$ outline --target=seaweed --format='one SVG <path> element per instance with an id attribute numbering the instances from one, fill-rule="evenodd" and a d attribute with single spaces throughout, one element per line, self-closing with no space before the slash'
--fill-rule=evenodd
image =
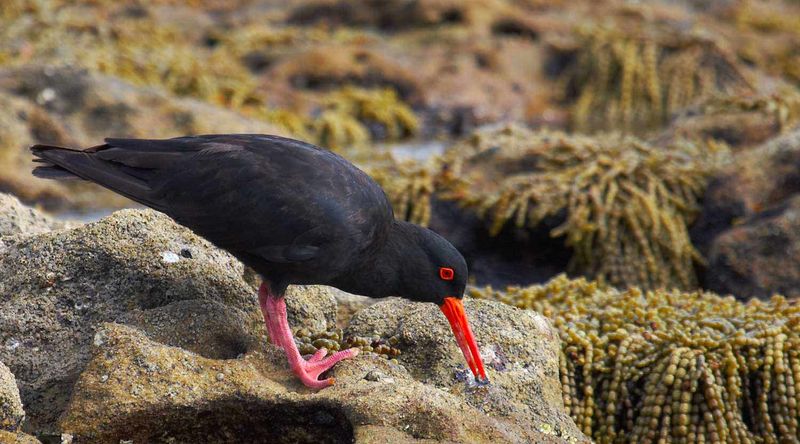
<path id="1" fill-rule="evenodd" d="M 417 224 L 425 226 L 429 224 L 432 210 L 431 201 L 437 189 L 437 177 L 440 167 L 438 158 L 433 158 L 426 162 L 419 162 L 411 159 L 399 160 L 387 155 L 384 161 L 374 161 L 366 163 L 365 170 L 383 189 L 392 205 L 395 217 Z"/>
<path id="2" fill-rule="evenodd" d="M 518 227 L 535 227 L 547 218 L 563 216 L 563 222 L 551 230 L 551 237 L 564 237 L 566 246 L 573 250 L 569 269 L 617 286 L 664 287 L 693 288 L 697 283 L 693 265 L 703 260 L 690 242 L 687 228 L 699 210 L 698 201 L 711 174 L 729 158 L 728 146 L 713 141 L 700 143 L 682 140 L 665 147 L 656 147 L 630 136 L 608 134 L 591 137 L 544 131 L 534 132 L 515 125 L 477 133 L 471 138 L 448 151 L 445 162 L 447 170 L 439 196 L 472 208 L 490 224 L 489 233 L 495 236 L 510 221 Z"/>
<path id="3" fill-rule="evenodd" d="M 712 94 L 733 94 L 755 90 L 753 84 L 734 56 L 716 41 L 701 35 L 674 31 L 643 32 L 593 26 L 578 28 L 576 32 L 577 44 L 570 57 L 572 61 L 559 75 L 558 82 L 562 85 L 563 99 L 571 108 L 572 129 L 584 132 L 610 128 L 637 134 L 643 134 L 666 123 L 673 113 Z"/>
<path id="4" fill-rule="evenodd" d="M 520 308 L 536 310 L 551 318 L 561 337 L 560 372 L 565 406 L 580 428 L 599 443 L 650 442 L 722 443 L 795 442 L 798 438 L 798 396 L 800 384 L 800 306 L 778 295 L 767 301 L 753 300 L 745 304 L 732 298 L 701 292 L 619 290 L 583 279 L 571 280 L 561 275 L 542 285 L 498 291 L 490 287 L 469 289 L 471 297 L 501 301 Z"/>

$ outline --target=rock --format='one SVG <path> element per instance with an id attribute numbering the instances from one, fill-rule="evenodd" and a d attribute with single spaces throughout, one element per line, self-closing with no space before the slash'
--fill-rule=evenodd
<path id="1" fill-rule="evenodd" d="M 0 443 L 5 444 L 42 444 L 39 440 L 32 436 L 21 432 L 17 432 L 17 433 L 0 430 Z"/>
<path id="2" fill-rule="evenodd" d="M 25 202 L 37 201 L 49 208 L 58 209 L 74 207 L 95 208 L 130 206 L 131 202 L 96 186 L 81 182 L 56 182 L 37 179 L 30 176 L 31 158 L 27 148 L 34 143 L 46 143 L 80 147 L 87 147 L 101 143 L 105 137 L 129 137 L 162 138 L 205 133 L 253 133 L 286 134 L 283 130 L 267 122 L 246 117 L 236 112 L 198 100 L 173 96 L 158 88 L 136 86 L 113 77 L 92 73 L 72 67 L 24 66 L 0 69 L 0 156 L 8 157 L 10 168 L 0 168 L 0 188 L 21 196 Z"/>
<path id="3" fill-rule="evenodd" d="M 62 221 L 57 221 L 46 215 L 24 205 L 14 196 L 8 194 L 0 193 L 0 237 L 16 234 L 34 235 L 65 227 L 66 223 Z"/>
<path id="4" fill-rule="evenodd" d="M 3 253 L 0 257 L 0 358 L 16 375 L 28 413 L 27 430 L 49 432 L 70 394 L 71 387 L 90 355 L 90 348 L 95 336 L 95 324 L 106 321 L 129 322 L 168 344 L 180 345 L 204 355 L 228 358 L 243 353 L 251 343 L 260 340 L 263 332 L 254 289 L 242 280 L 243 266 L 230 255 L 219 250 L 162 214 L 151 211 L 124 210 L 100 221 L 69 230 L 32 235 L 3 237 Z M 191 251 L 191 260 L 179 254 L 184 250 Z"/>
<path id="5" fill-rule="evenodd" d="M 286 290 L 288 319 L 293 328 L 306 328 L 313 333 L 325 331 L 336 327 L 337 305 L 334 295 L 339 291 L 330 287 L 318 286 L 291 286 Z"/>
<path id="6" fill-rule="evenodd" d="M 454 339 L 446 319 L 437 307 L 431 304 L 413 303 L 400 298 L 378 302 L 354 315 L 345 335 L 395 337 L 400 340 L 396 347 L 403 352 L 396 359 L 418 380 L 433 386 L 443 388 L 464 398 L 469 404 L 494 417 L 502 417 L 518 423 L 528 422 L 537 426 L 547 424 L 561 436 L 581 436 L 571 418 L 564 412 L 559 375 L 558 364 L 560 344 L 557 333 L 546 318 L 532 311 L 520 310 L 500 303 L 467 299 L 465 305 L 468 319 L 478 342 L 491 385 L 476 388 L 474 380 Z"/>
<path id="7" fill-rule="evenodd" d="M 800 130 L 795 130 L 760 147 L 738 154 L 734 162 L 712 180 L 704 196 L 702 212 L 691 229 L 692 241 L 708 259 L 708 266 L 704 273 L 703 286 L 716 292 L 733 294 L 740 298 L 759 297 L 765 298 L 775 293 L 781 293 L 787 296 L 798 296 L 796 268 L 785 264 L 795 264 L 800 245 L 794 232 L 797 228 L 797 199 L 800 194 Z"/>
<path id="8" fill-rule="evenodd" d="M 354 295 L 334 288 L 334 296 L 336 301 L 337 313 L 336 319 L 338 327 L 345 328 L 350 322 L 355 313 L 366 307 L 370 306 L 376 302 L 376 300 L 365 296 Z"/>
<path id="9" fill-rule="evenodd" d="M 287 369 L 282 353 L 272 346 L 254 351 L 239 359 L 213 360 L 153 342 L 133 328 L 107 323 L 102 329 L 103 344 L 95 348 L 95 356 L 77 382 L 73 397 L 61 422 L 61 428 L 76 437 L 76 441 L 116 443 L 123 439 L 146 443 L 155 439 L 182 442 L 212 441 L 263 442 L 399 442 L 566 442 L 561 438 L 539 432 L 530 418 L 518 423 L 484 414 L 466 401 L 459 391 L 452 392 L 416 381 L 404 368 L 374 355 L 364 354 L 335 366 L 336 385 L 315 393 L 300 386 Z M 493 388 L 469 388 L 471 398 L 486 397 Z M 384 375 L 376 381 L 366 376 L 376 373 Z M 577 432 L 572 438 L 584 440 Z"/>
<path id="10" fill-rule="evenodd" d="M 702 253 L 706 253 L 715 237 L 743 219 L 778 205 L 800 192 L 800 128 L 758 147 L 738 154 L 732 164 L 716 175 L 710 183 L 704 195 L 702 212 L 692 227 L 692 240 Z"/>
<path id="11" fill-rule="evenodd" d="M 4 430 L 13 432 L 17 430 L 25 415 L 14 375 L 11 372 L 1 361 L 0 364 L 0 430 Z"/>
<path id="12" fill-rule="evenodd" d="M 304 387 L 289 370 L 283 351 L 267 343 L 253 283 L 257 282 L 236 259 L 154 211 L 123 210 L 94 223 L 67 230 L 3 237 L 0 258 L 0 358 L 15 374 L 28 412 L 23 430 L 48 435 L 73 434 L 78 442 L 152 441 L 173 438 L 178 441 L 350 442 L 354 437 L 360 442 L 417 442 L 424 439 L 445 442 L 560 442 L 585 439 L 564 412 L 558 378 L 557 338 L 548 323 L 534 313 L 488 302 L 468 300 L 467 305 L 493 384 L 475 386 L 443 316 L 435 306 L 390 298 L 369 306 L 362 298 L 323 287 L 291 287 L 287 303 L 292 326 L 325 331 L 337 325 L 338 300 L 344 301 L 342 312 L 353 317 L 352 334 L 397 336 L 400 364 L 369 352 L 337 365 L 332 372 L 338 383 L 316 394 Z"/>
<path id="13" fill-rule="evenodd" d="M 722 294 L 732 294 L 741 299 L 746 300 L 753 297 L 766 299 L 776 293 L 795 298 L 800 297 L 800 270 L 797 266 L 800 262 L 800 194 L 778 206 L 761 212 L 732 227 L 716 237 L 709 251 L 706 284 L 709 289 Z"/>

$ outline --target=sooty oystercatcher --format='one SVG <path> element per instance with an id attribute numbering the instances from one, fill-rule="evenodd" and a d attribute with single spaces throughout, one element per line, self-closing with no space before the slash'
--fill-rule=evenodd
<path id="1" fill-rule="evenodd" d="M 468 270 L 462 255 L 450 243 L 429 229 L 394 219 L 392 209 L 383 191 L 369 176 L 342 157 L 311 144 L 271 135 L 238 134 L 193 136 L 159 140 L 109 138 L 101 145 L 82 150 L 42 145 L 30 148 L 41 166 L 34 169 L 35 176 L 52 179 L 86 179 L 165 214 L 237 257 L 264 278 L 259 290 L 259 302 L 272 343 L 285 349 L 292 370 L 306 386 L 319 389 L 334 383 L 333 378 L 318 380 L 319 375 L 341 360 L 357 355 L 358 349 L 344 350 L 327 357 L 324 348 L 306 360 L 298 352 L 287 319 L 284 291 L 290 284 L 320 284 L 371 297 L 400 296 L 411 300 L 437 303 L 447 318 L 468 364 L 477 381 L 487 381 L 478 348 L 465 316 L 462 301 Z"/>

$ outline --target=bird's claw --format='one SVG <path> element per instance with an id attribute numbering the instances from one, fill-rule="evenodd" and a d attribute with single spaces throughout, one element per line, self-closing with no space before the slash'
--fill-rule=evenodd
<path id="1" fill-rule="evenodd" d="M 293 370 L 294 372 L 305 385 L 310 388 L 319 389 L 327 387 L 334 383 L 334 378 L 329 378 L 322 380 L 318 380 L 319 376 L 340 361 L 356 356 L 361 351 L 357 348 L 352 348 L 347 350 L 341 351 L 325 358 L 327 350 L 323 349 L 319 350 L 307 360 L 301 360 Z"/>

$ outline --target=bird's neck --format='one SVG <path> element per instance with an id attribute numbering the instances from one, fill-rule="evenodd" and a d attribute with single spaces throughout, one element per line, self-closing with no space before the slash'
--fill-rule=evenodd
<path id="1" fill-rule="evenodd" d="M 377 298 L 392 296 L 402 296 L 405 292 L 403 287 L 405 267 L 402 259 L 408 256 L 407 250 L 413 246 L 413 225 L 406 222 L 394 220 L 383 238 L 379 239 L 362 255 L 363 259 L 359 261 L 345 273 L 337 279 L 334 285 L 342 290 L 352 293 Z"/>

